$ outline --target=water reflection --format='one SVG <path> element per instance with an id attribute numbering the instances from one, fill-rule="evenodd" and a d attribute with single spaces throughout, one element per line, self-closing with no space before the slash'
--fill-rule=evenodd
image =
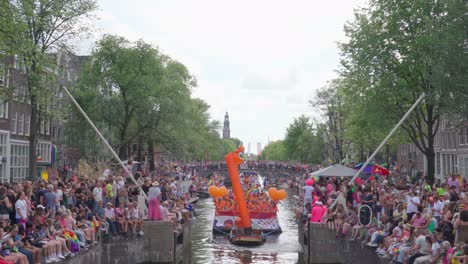
<path id="1" fill-rule="evenodd" d="M 244 264 L 253 263 L 298 263 L 298 259 L 300 248 L 298 241 L 297 226 L 294 220 L 294 201 L 291 194 L 288 198 L 279 205 L 279 220 L 283 231 L 281 234 L 268 236 L 266 244 L 256 247 L 241 247 L 230 244 L 227 237 L 218 235 L 214 236 L 212 232 L 213 217 L 215 212 L 214 206 L 211 198 L 199 200 L 196 206 L 198 216 L 193 225 L 192 234 L 192 252 L 194 263 L 206 263 L 221 264 L 240 263 Z M 289 194 L 293 191 L 287 190 Z"/>

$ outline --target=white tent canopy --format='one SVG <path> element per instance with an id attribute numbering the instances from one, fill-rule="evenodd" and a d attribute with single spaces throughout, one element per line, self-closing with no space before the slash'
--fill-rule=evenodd
<path id="1" fill-rule="evenodd" d="M 333 176 L 342 177 L 353 177 L 356 173 L 357 171 L 351 168 L 344 166 L 340 164 L 336 164 L 316 171 L 309 174 L 310 176 L 314 176 L 316 175 L 320 177 L 320 176 L 329 177 Z"/>

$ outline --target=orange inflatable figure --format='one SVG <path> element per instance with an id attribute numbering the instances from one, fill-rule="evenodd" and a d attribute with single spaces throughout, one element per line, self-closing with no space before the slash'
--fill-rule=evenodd
<path id="1" fill-rule="evenodd" d="M 241 184 L 239 174 L 238 167 L 244 160 L 238 155 L 244 151 L 244 147 L 240 146 L 237 150 L 227 154 L 225 157 L 226 162 L 231 181 L 232 185 L 232 189 L 234 194 L 234 198 L 239 206 L 240 220 L 236 223 L 239 228 L 251 228 L 251 219 L 249 210 L 248 210 Z"/>

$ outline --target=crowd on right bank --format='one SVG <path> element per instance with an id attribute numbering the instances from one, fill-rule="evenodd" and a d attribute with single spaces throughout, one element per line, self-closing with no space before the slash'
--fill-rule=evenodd
<path id="1" fill-rule="evenodd" d="M 335 232 L 337 239 L 360 240 L 363 245 L 374 248 L 376 253 L 393 264 L 434 263 L 452 264 L 457 263 L 468 263 L 468 198 L 467 183 L 452 176 L 443 181 L 438 180 L 432 185 L 422 178 L 412 185 L 402 187 L 391 182 L 391 177 L 376 179 L 372 177 L 364 182 L 349 184 L 348 180 L 338 177 L 321 178 L 316 182 L 308 180 L 303 188 L 305 209 L 309 214 L 311 224 L 318 223 L 325 223 Z M 336 199 L 336 206 L 329 209 Z"/>

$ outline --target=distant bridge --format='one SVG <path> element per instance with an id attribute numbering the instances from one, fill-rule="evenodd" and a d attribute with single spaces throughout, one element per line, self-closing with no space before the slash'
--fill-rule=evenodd
<path id="1" fill-rule="evenodd" d="M 296 177 L 303 178 L 307 172 L 303 170 L 296 170 L 292 169 L 282 168 L 253 167 L 251 168 L 239 168 L 239 173 L 246 172 L 255 172 L 260 175 L 269 178 L 273 177 L 294 178 Z M 214 173 L 217 173 L 225 176 L 229 176 L 228 174 L 227 167 L 222 166 L 218 167 L 210 167 L 206 169 L 198 172 L 204 177 L 208 176 Z"/>

